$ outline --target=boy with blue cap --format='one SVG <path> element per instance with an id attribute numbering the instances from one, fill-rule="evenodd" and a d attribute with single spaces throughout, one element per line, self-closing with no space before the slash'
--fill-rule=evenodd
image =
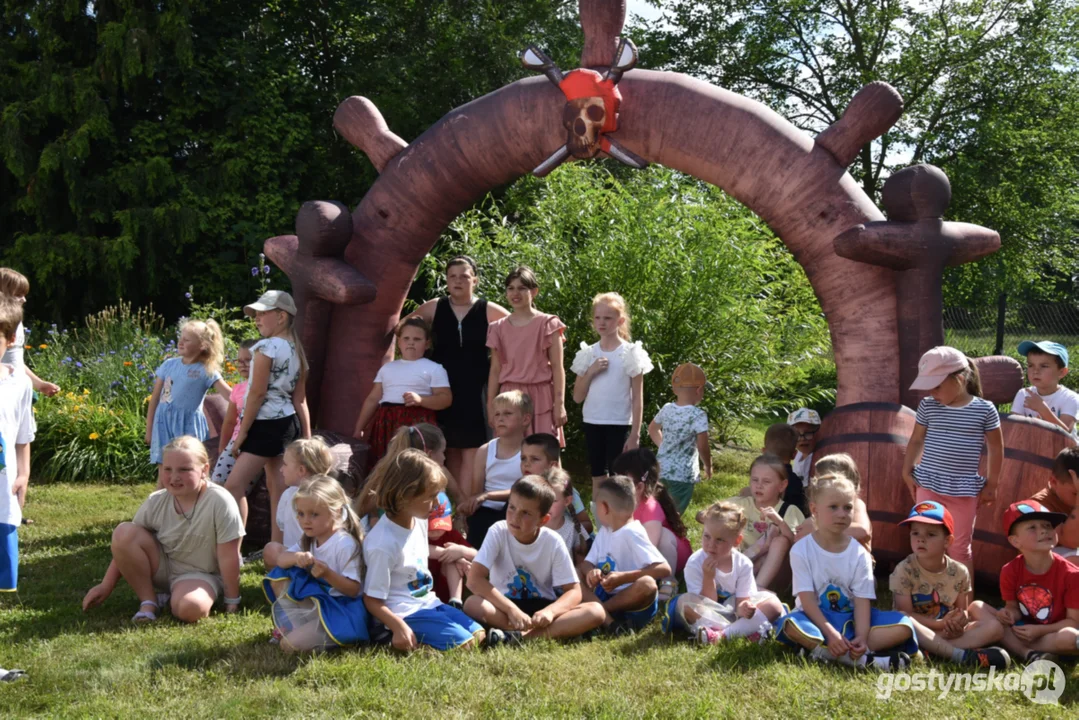
<path id="1" fill-rule="evenodd" d="M 1027 375 L 1032 387 L 1020 389 L 1012 403 L 1012 414 L 1041 419 L 1072 433 L 1075 432 L 1076 418 L 1079 414 L 1079 395 L 1058 383 L 1068 374 L 1069 352 L 1063 345 L 1049 341 L 1031 341 L 1027 340 L 1018 345 L 1018 352 L 1027 358 Z"/>

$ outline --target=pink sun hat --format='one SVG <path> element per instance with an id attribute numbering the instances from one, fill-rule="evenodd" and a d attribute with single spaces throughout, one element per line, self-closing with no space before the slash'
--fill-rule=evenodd
<path id="1" fill-rule="evenodd" d="M 919 361 L 917 377 L 910 387 L 911 390 L 932 390 L 938 386 L 953 373 L 968 368 L 968 359 L 964 354 L 955 348 L 947 346 L 937 346 L 926 352 Z"/>

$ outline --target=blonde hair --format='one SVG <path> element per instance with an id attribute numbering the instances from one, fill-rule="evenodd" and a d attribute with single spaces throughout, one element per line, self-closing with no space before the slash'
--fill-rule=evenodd
<path id="1" fill-rule="evenodd" d="M 819 475 L 812 479 L 807 491 L 807 495 L 810 502 L 817 502 L 817 500 L 825 491 L 836 491 L 848 495 L 852 498 L 857 498 L 857 490 L 851 480 L 842 475 L 831 474 L 827 474 L 823 476 Z"/>
<path id="2" fill-rule="evenodd" d="M 401 511 L 405 503 L 417 497 L 429 495 L 433 496 L 446 487 L 446 479 L 442 468 L 422 451 L 410 448 L 392 456 L 388 455 L 381 459 L 371 472 L 367 481 L 367 489 L 364 495 L 370 496 L 376 505 L 389 513 L 396 514 Z M 362 504 L 359 512 L 363 512 Z"/>
<path id="3" fill-rule="evenodd" d="M 0 269 L 0 293 L 14 297 L 25 297 L 29 292 L 29 283 L 27 278 L 17 271 L 6 267 Z"/>
<path id="4" fill-rule="evenodd" d="M 747 525 L 747 517 L 741 507 L 728 501 L 717 501 L 701 512 L 699 520 L 703 524 L 714 522 L 720 523 L 725 530 L 737 533 L 741 533 Z"/>
<path id="5" fill-rule="evenodd" d="M 301 483 L 292 499 L 293 510 L 297 500 L 307 499 L 324 506 L 329 510 L 329 515 L 334 518 L 334 529 L 344 529 L 356 542 L 356 549 L 351 559 L 360 557 L 362 566 L 362 548 L 363 534 L 359 518 L 351 506 L 344 490 L 338 481 L 326 474 L 316 474 Z M 315 540 L 305 534 L 301 538 L 300 545 L 303 551 L 310 552 Z"/>
<path id="6" fill-rule="evenodd" d="M 293 453 L 297 461 L 307 472 L 309 476 L 322 475 L 332 475 L 336 464 L 328 445 L 321 438 L 313 437 L 312 438 L 295 440 L 286 447 L 286 452 Z"/>
<path id="7" fill-rule="evenodd" d="M 861 477 L 857 465 L 851 456 L 846 453 L 834 453 L 820 458 L 814 465 L 814 470 L 818 476 L 835 475 L 841 476 L 851 481 L 856 491 L 860 489 Z"/>
<path id="8" fill-rule="evenodd" d="M 781 461 L 779 457 L 771 453 L 766 452 L 754 459 L 750 468 L 750 473 L 752 473 L 753 469 L 760 465 L 766 466 L 778 475 L 780 479 L 785 482 L 788 480 L 788 476 L 785 464 Z"/>
<path id="9" fill-rule="evenodd" d="M 162 456 L 166 453 L 172 451 L 179 451 L 188 452 L 194 454 L 200 465 L 209 467 L 209 456 L 205 447 L 201 441 L 194 437 L 189 435 L 182 435 L 174 438 L 166 444 L 162 450 Z"/>
<path id="10" fill-rule="evenodd" d="M 602 304 L 606 304 L 618 313 L 625 320 L 618 328 L 618 336 L 627 341 L 631 341 L 631 319 L 626 302 L 620 294 L 615 292 L 598 293 L 592 300 L 593 313 L 597 305 Z"/>
<path id="11" fill-rule="evenodd" d="M 213 375 L 220 371 L 225 354 L 223 336 L 220 326 L 212 319 L 204 321 L 198 320 L 188 320 L 180 329 L 181 336 L 185 331 L 190 331 L 199 339 L 201 352 L 198 358 L 208 374 Z"/>
<path id="12" fill-rule="evenodd" d="M 519 390 L 512 390 L 501 393 L 494 398 L 493 406 L 504 405 L 519 411 L 521 414 L 532 416 L 534 411 L 533 401 L 530 395 Z"/>
<path id="13" fill-rule="evenodd" d="M 419 423 L 411 426 L 403 426 L 395 432 L 386 449 L 386 456 L 394 456 L 406 449 L 416 449 L 427 453 L 446 448 L 446 439 L 440 428 L 429 423 Z"/>

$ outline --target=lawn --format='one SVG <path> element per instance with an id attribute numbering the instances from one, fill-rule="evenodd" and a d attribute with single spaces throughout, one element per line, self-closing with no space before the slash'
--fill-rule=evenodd
<path id="1" fill-rule="evenodd" d="M 21 532 L 23 558 L 20 594 L 0 597 L 0 667 L 27 669 L 29 681 L 0 684 L 0 714 L 10 717 L 199 717 L 392 716 L 741 717 L 1023 717 L 1073 717 L 1079 696 L 1079 671 L 1070 665 L 1063 707 L 1033 705 L 1019 692 L 955 692 L 939 700 L 932 692 L 896 693 L 889 702 L 876 699 L 877 675 L 803 662 L 776 646 L 762 648 L 743 641 L 708 649 L 665 638 L 656 625 L 633 637 L 560 644 L 545 641 L 523 649 L 398 656 L 387 650 L 354 649 L 319 657 L 288 658 L 268 643 L 270 621 L 259 584 L 261 566 L 247 566 L 243 575 L 244 610 L 237 616 L 216 615 L 195 627 L 182 626 L 167 616 L 150 627 L 135 627 L 128 620 L 136 609 L 134 597 L 125 584 L 100 608 L 85 616 L 78 605 L 85 591 L 99 580 L 106 566 L 111 528 L 131 516 L 152 486 L 51 484 L 32 487 L 28 511 L 37 523 Z M 732 492 L 744 482 L 750 454 L 728 450 L 716 456 L 717 478 L 698 489 L 693 509 Z M 697 547 L 700 527 L 691 527 Z"/>

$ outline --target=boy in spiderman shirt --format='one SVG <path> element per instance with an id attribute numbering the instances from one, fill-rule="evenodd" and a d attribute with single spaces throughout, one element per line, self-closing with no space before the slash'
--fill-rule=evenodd
<path id="1" fill-rule="evenodd" d="M 997 618 L 1005 628 L 1003 643 L 1012 655 L 1029 663 L 1039 659 L 1055 660 L 1059 655 L 1079 655 L 1079 568 L 1052 552 L 1057 540 L 1056 527 L 1068 518 L 1064 513 L 1051 512 L 1033 498 L 1010 505 L 1002 521 L 1010 543 L 1021 555 L 1003 567 L 1000 577 L 1001 594 L 1006 606 L 997 612 Z"/>

